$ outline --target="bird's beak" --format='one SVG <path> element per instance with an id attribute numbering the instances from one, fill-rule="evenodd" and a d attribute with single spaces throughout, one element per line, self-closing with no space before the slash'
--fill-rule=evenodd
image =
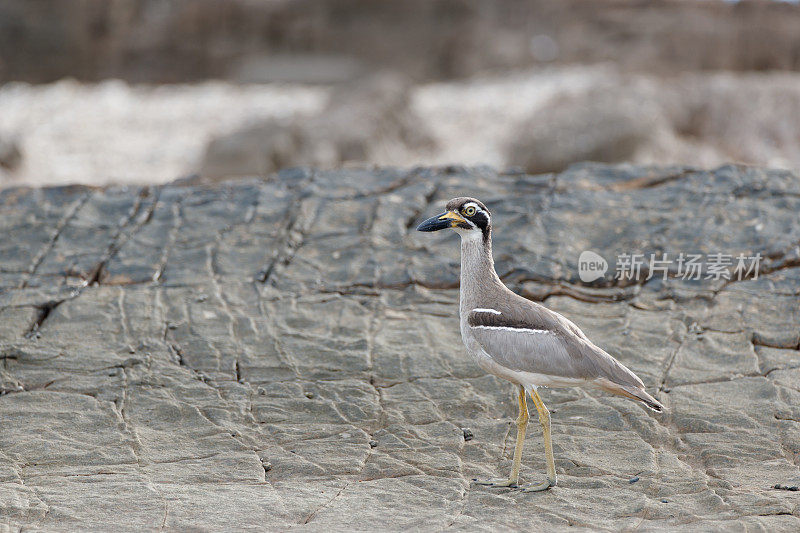
<path id="1" fill-rule="evenodd" d="M 444 213 L 430 218 L 422 222 L 417 228 L 418 231 L 427 232 L 431 232 L 452 227 L 456 227 L 461 223 L 466 225 L 466 220 L 454 211 L 448 211 Z"/>

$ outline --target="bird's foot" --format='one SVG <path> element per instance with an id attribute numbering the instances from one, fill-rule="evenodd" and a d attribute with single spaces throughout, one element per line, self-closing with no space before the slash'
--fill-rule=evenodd
<path id="1" fill-rule="evenodd" d="M 505 487 L 516 488 L 518 485 L 516 480 L 496 478 L 496 479 L 481 480 L 477 479 L 473 479 L 473 482 L 479 485 L 494 487 Z"/>
<path id="2" fill-rule="evenodd" d="M 547 490 L 552 487 L 556 485 L 556 479 L 548 479 L 541 483 L 537 484 L 531 483 L 532 484 L 519 485 L 518 489 L 522 492 L 538 492 Z"/>

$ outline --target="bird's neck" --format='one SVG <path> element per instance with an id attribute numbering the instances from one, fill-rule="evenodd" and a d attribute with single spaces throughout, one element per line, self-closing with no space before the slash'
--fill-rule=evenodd
<path id="1" fill-rule="evenodd" d="M 463 317 L 473 308 L 477 306 L 493 291 L 503 286 L 495 270 L 491 245 L 491 235 L 485 240 L 481 234 L 474 235 L 470 232 L 462 236 L 461 241 L 460 305 L 461 312 Z"/>

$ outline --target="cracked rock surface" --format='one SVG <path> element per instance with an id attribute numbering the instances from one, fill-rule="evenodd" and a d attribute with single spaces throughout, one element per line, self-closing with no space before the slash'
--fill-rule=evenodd
<path id="1" fill-rule="evenodd" d="M 791 173 L 728 166 L 710 172 L 681 168 L 581 165 L 558 175 L 524 176 L 473 168 L 284 171 L 269 179 L 198 187 L 8 189 L 0 192 L 0 480 L 0 521 L 12 529 L 238 529 L 319 530 L 548 528 L 673 530 L 677 527 L 790 531 L 800 528 L 799 493 L 781 488 L 800 484 L 800 179 Z M 477 195 L 493 211 L 497 270 L 512 288 L 570 317 L 597 343 L 635 371 L 669 411 L 657 415 L 625 399 L 577 389 L 544 390 L 543 398 L 550 408 L 559 485 L 546 493 L 526 494 L 471 485 L 471 478 L 507 475 L 513 450 L 516 401 L 512 385 L 485 374 L 463 354 L 457 319 L 459 246 L 454 233 L 417 234 L 414 226 L 456 195 Z M 577 257 L 585 249 L 610 259 L 627 252 L 763 254 L 760 276 L 739 281 L 660 279 L 622 283 L 610 278 L 585 285 L 577 275 Z M 538 424 L 531 424 L 523 458 L 522 481 L 540 481 L 546 468 Z"/>

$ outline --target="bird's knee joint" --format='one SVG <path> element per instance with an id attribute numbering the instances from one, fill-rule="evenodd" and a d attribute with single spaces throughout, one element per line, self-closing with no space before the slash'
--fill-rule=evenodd
<path id="1" fill-rule="evenodd" d="M 545 409 L 546 410 L 542 410 L 539 414 L 539 420 L 541 425 L 545 427 L 550 425 L 550 417 L 549 412 Z"/>

